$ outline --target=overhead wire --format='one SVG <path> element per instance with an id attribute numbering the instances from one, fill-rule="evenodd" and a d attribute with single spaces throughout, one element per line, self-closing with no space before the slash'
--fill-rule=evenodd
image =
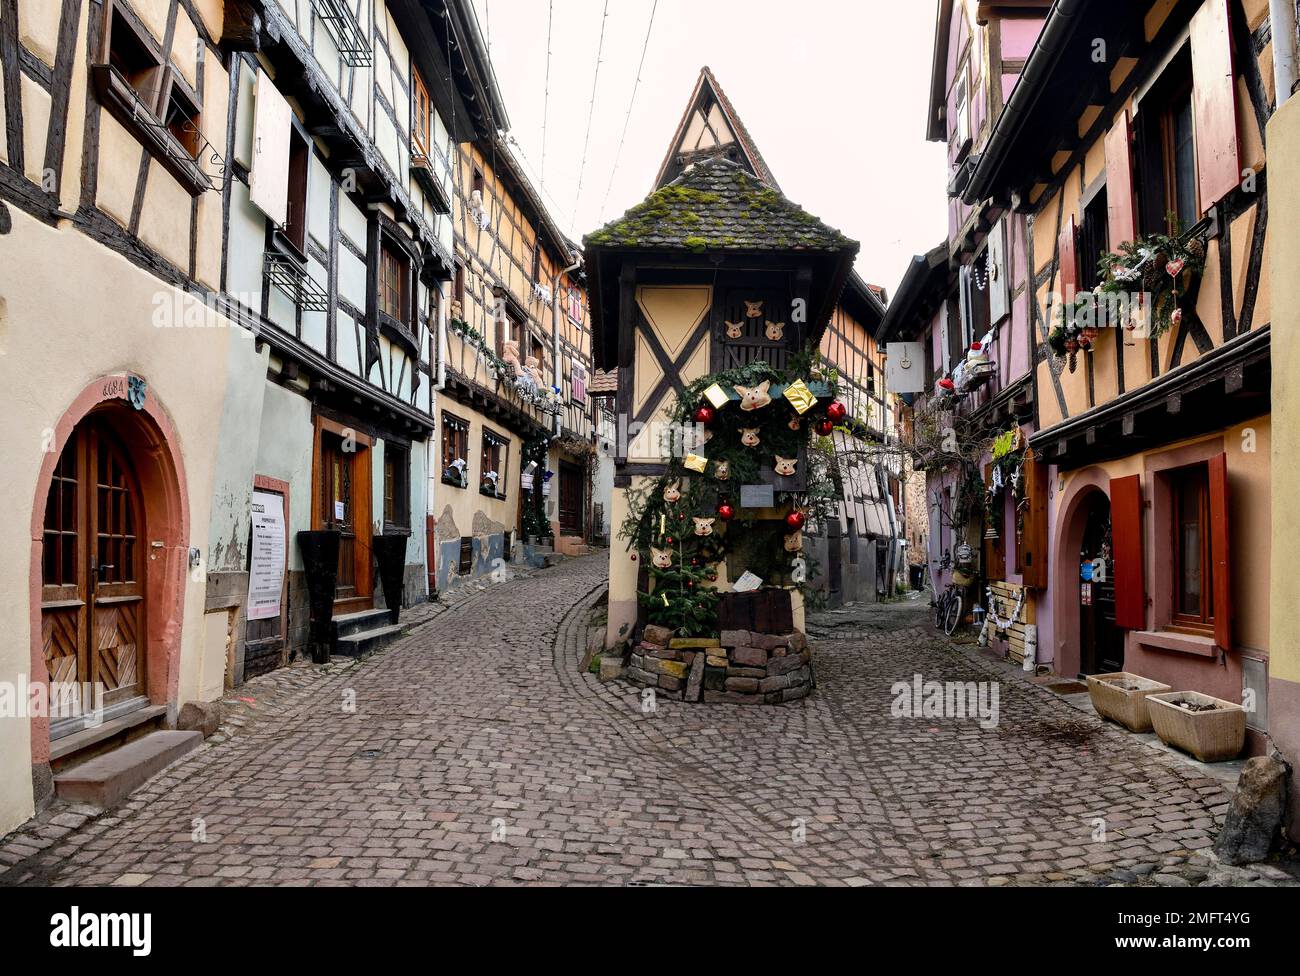
<path id="1" fill-rule="evenodd" d="M 616 175 L 639 86 L 657 9 L 658 0 L 654 0 L 650 14 L 645 36 L 628 107 L 606 190 L 603 196 L 596 224 L 602 223 L 612 186 Z"/>

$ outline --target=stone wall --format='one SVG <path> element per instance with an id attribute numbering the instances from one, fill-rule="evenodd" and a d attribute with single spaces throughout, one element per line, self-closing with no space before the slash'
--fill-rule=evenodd
<path id="1" fill-rule="evenodd" d="M 673 639 L 667 627 L 647 626 L 642 639 L 634 648 L 625 676 L 636 684 L 676 700 L 750 704 L 774 704 L 805 698 L 814 686 L 810 651 L 804 634 L 772 635 L 740 631 L 724 631 L 719 639 Z"/>

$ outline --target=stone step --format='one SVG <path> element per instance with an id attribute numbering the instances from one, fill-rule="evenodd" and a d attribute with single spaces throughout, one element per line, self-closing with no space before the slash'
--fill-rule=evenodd
<path id="1" fill-rule="evenodd" d="M 333 653 L 343 656 L 355 657 L 381 648 L 399 637 L 404 631 L 404 625 L 399 623 L 387 625 L 368 630 L 339 637 Z"/>
<path id="2" fill-rule="evenodd" d="M 62 799 L 87 803 L 107 809 L 116 805 L 147 780 L 203 743 L 203 735 L 197 731 L 157 731 L 54 775 L 56 794 Z"/>
<path id="3" fill-rule="evenodd" d="M 389 610 L 383 609 L 371 609 L 336 616 L 333 620 L 336 636 L 340 638 L 365 632 L 389 624 L 390 618 Z"/>

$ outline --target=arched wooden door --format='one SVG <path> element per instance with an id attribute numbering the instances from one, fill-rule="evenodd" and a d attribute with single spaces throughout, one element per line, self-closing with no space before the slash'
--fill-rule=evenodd
<path id="1" fill-rule="evenodd" d="M 42 580 L 42 629 L 44 657 L 51 682 L 100 685 L 104 707 L 123 706 L 144 696 L 146 545 L 139 485 L 124 447 L 103 419 L 91 416 L 77 427 L 58 461 L 48 493 L 44 521 Z M 78 717 L 51 714 L 51 737 L 77 730 L 85 723 Z"/>

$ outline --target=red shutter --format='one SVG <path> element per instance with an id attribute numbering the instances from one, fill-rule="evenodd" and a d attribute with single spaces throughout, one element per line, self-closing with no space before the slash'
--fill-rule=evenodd
<path id="1" fill-rule="evenodd" d="M 1116 618 L 1116 626 L 1132 630 L 1144 630 L 1146 626 L 1146 603 L 1142 539 L 1143 535 L 1143 501 L 1140 475 L 1110 480 L 1110 489 Z"/>
<path id="2" fill-rule="evenodd" d="M 1120 243 L 1136 240 L 1137 235 L 1133 174 L 1133 157 L 1131 131 L 1128 111 L 1124 110 L 1111 127 L 1105 139 L 1105 149 L 1109 242 L 1110 250 L 1117 250 Z"/>
<path id="3" fill-rule="evenodd" d="M 1211 559 L 1212 564 L 1215 642 L 1222 650 L 1232 650 L 1232 600 L 1231 596 L 1228 474 L 1226 453 L 1211 458 L 1208 465 Z"/>
<path id="4" fill-rule="evenodd" d="M 1201 210 L 1206 211 L 1239 185 L 1242 179 L 1237 126 L 1237 104 L 1231 35 L 1230 0 L 1206 0 L 1192 18 L 1191 33 L 1195 135 Z"/>
<path id="5" fill-rule="evenodd" d="M 1070 303 L 1078 289 L 1079 269 L 1077 247 L 1077 226 L 1075 218 L 1072 214 L 1063 226 L 1059 242 L 1060 282 L 1060 291 L 1064 301 Z"/>
<path id="6" fill-rule="evenodd" d="M 1045 590 L 1048 586 L 1048 470 L 1046 462 L 1038 459 L 1032 450 L 1027 450 L 1024 461 L 1025 493 L 1029 506 L 1020 542 L 1022 577 L 1025 586 Z"/>

